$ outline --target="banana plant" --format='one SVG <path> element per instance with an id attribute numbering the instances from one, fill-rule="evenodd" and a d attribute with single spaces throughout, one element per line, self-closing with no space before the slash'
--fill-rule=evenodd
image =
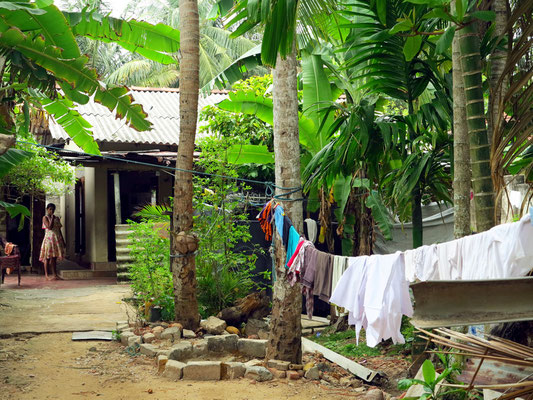
<path id="1" fill-rule="evenodd" d="M 93 95 L 95 100 L 116 113 L 117 118 L 124 118 L 131 127 L 139 131 L 149 130 L 151 126 L 141 106 L 134 103 L 127 88 L 119 86 L 106 86 L 100 80 L 95 70 L 89 67 L 88 58 L 82 55 L 76 42 L 75 35 L 83 35 L 97 40 L 117 42 L 127 50 L 139 52 L 144 56 L 160 62 L 176 62 L 170 55 L 179 49 L 179 31 L 160 24 L 156 25 L 135 21 L 123 21 L 85 10 L 80 13 L 63 13 L 50 2 L 9 1 L 0 3 L 0 55 L 3 82 L 15 82 L 18 86 L 3 84 L 0 100 L 7 98 L 25 98 L 33 104 L 40 105 L 50 113 L 63 126 L 74 142 L 87 152 L 99 154 L 98 147 L 92 136 L 91 126 L 75 110 L 75 103 L 86 104 Z M 3 131 L 11 132 L 8 123 L 3 123 Z M 61 88 L 61 92 L 56 90 L 56 84 Z"/>

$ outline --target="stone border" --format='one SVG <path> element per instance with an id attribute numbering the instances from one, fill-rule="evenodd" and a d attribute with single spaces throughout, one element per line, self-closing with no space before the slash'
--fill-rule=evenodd
<path id="1" fill-rule="evenodd" d="M 259 382 L 285 378 L 295 380 L 304 377 L 314 380 L 320 379 L 320 373 L 317 367 L 313 365 L 292 365 L 288 362 L 276 360 L 265 361 L 266 354 L 267 340 L 257 339 L 241 338 L 236 334 L 231 334 L 225 331 L 219 335 L 206 335 L 202 338 L 196 338 L 194 332 L 182 329 L 178 324 L 165 328 L 161 326 L 157 326 L 141 336 L 134 333 L 134 328 L 123 322 L 118 322 L 117 327 L 122 345 L 137 348 L 139 353 L 149 357 L 157 358 L 158 372 L 170 380 L 188 380 L 207 381 L 229 379 L 248 378 Z M 208 357 L 209 354 L 218 357 L 230 354 L 243 356 L 252 359 L 247 362 L 202 361 L 195 359 Z M 161 346 L 164 342 L 156 343 L 159 341 L 167 341 L 171 346 Z"/>

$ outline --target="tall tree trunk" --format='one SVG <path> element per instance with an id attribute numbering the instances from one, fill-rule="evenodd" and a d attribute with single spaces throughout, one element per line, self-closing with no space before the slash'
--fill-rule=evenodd
<path id="1" fill-rule="evenodd" d="M 502 125 L 503 121 L 503 109 L 500 105 L 507 90 L 509 83 L 508 76 L 504 78 L 500 85 L 498 85 L 507 62 L 507 51 L 499 49 L 501 42 L 495 50 L 494 50 L 490 58 L 490 66 L 489 85 L 490 89 L 488 107 L 488 139 L 491 146 L 496 146 L 494 141 L 498 142 L 498 138 L 493 137 Z M 494 22 L 494 35 L 499 38 L 503 43 L 506 39 L 506 30 L 508 15 L 507 0 L 492 0 L 492 10 L 496 15 Z M 496 196 L 496 224 L 501 220 L 502 200 L 501 196 Z M 501 137 L 501 135 L 496 136 Z"/>
<path id="2" fill-rule="evenodd" d="M 501 124 L 501 115 L 499 105 L 503 98 L 504 92 L 507 87 L 508 82 L 507 78 L 498 88 L 498 82 L 504 70 L 507 59 L 507 51 L 496 48 L 493 52 L 490 58 L 490 67 L 489 84 L 490 86 L 488 122 L 488 135 L 489 143 L 492 143 L 493 134 L 497 124 Z M 506 28 L 508 16 L 507 13 L 507 0 L 492 0 L 492 10 L 496 15 L 494 22 L 494 35 L 504 41 L 506 40 Z"/>
<path id="3" fill-rule="evenodd" d="M 180 0 L 179 5 L 180 13 L 181 47 L 180 76 L 180 133 L 176 165 L 177 169 L 175 178 L 173 219 L 172 250 L 171 266 L 174 286 L 175 317 L 185 328 L 196 329 L 199 323 L 199 316 L 196 295 L 196 270 L 194 253 L 188 253 L 188 249 L 179 244 L 177 233 L 185 232 L 186 241 L 197 244 L 197 238 L 192 234 L 193 224 L 193 197 L 192 174 L 181 170 L 193 170 L 193 154 L 197 120 L 199 84 L 199 26 L 198 5 L 196 0 Z"/>
<path id="4" fill-rule="evenodd" d="M 422 206 L 422 191 L 420 185 L 421 184 L 417 184 L 413 190 L 412 195 L 412 238 L 413 248 L 417 248 L 423 245 L 423 229 Z"/>
<path id="5" fill-rule="evenodd" d="M 278 57 L 273 76 L 274 143 L 276 195 L 282 196 L 288 191 L 279 188 L 295 188 L 301 186 L 300 170 L 298 120 L 297 75 L 297 64 L 294 50 L 285 60 Z M 276 279 L 273 289 L 273 303 L 271 323 L 267 352 L 267 359 L 278 359 L 297 363 L 301 363 L 301 329 L 302 297 L 299 285 L 291 287 L 286 278 L 285 258 L 286 254 L 278 235 L 276 233 L 275 256 Z M 303 210 L 301 201 L 280 201 L 286 214 L 292 221 L 294 226 L 298 232 L 303 232 Z M 302 197 L 301 190 L 289 196 L 293 199 L 298 199 Z"/>
<path id="6" fill-rule="evenodd" d="M 460 59 L 459 37 L 462 33 L 462 29 L 455 34 L 452 45 L 453 83 L 452 94 L 453 92 L 453 147 L 454 151 L 453 178 L 454 206 L 454 237 L 459 238 L 471 234 L 470 205 L 471 172 L 470 168 L 469 139 L 468 134 L 466 114 L 466 105 L 464 84 Z"/>
<path id="7" fill-rule="evenodd" d="M 490 164 L 490 146 L 488 142 L 485 115 L 481 70 L 480 47 L 476 22 L 472 21 L 463 28 L 459 38 L 461 53 L 461 64 L 463 72 L 465 90 L 467 122 L 470 146 L 470 158 L 474 195 L 476 230 L 483 231 L 490 229 L 494 224 L 494 192 Z"/>

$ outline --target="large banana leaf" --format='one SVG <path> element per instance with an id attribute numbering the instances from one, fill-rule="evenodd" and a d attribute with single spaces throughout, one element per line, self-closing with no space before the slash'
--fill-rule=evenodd
<path id="1" fill-rule="evenodd" d="M 112 111 L 117 110 L 118 117 L 125 117 L 131 127 L 139 131 L 149 130 L 151 125 L 146 119 L 146 115 L 139 104 L 132 104 L 132 98 L 127 94 L 128 90 L 123 87 L 106 88 L 102 87 L 94 70 L 87 67 L 88 58 L 84 56 L 72 59 L 64 59 L 61 54 L 61 50 L 54 46 L 48 45 L 40 35 L 34 38 L 24 34 L 21 30 L 15 27 L 0 34 L 0 46 L 17 50 L 31 59 L 37 64 L 50 71 L 58 78 L 68 82 L 79 91 L 91 95 L 95 93 L 95 100 L 101 103 Z"/>
<path id="2" fill-rule="evenodd" d="M 366 206 L 372 210 L 372 215 L 378 226 L 380 230 L 384 236 L 386 240 L 392 240 L 392 219 L 388 210 L 384 204 L 378 192 L 374 190 L 372 190 L 366 200 Z"/>
<path id="3" fill-rule="evenodd" d="M 257 116 L 261 120 L 273 126 L 273 104 L 272 99 L 258 96 L 251 92 L 238 91 L 229 93 L 229 99 L 224 100 L 216 105 L 220 108 L 224 110 L 236 113 L 243 113 Z M 312 137 L 316 133 L 314 123 L 310 119 L 300 114 L 299 119 L 299 126 L 300 140 L 301 144 L 307 147 L 312 143 Z"/>
<path id="4" fill-rule="evenodd" d="M 21 217 L 19 224 L 18 230 L 21 231 L 24 225 L 24 217 L 30 217 L 31 214 L 27 207 L 26 207 L 21 204 L 17 204 L 0 201 L 0 207 L 4 208 L 8 212 L 9 216 L 13 219 L 20 215 Z"/>
<path id="5" fill-rule="evenodd" d="M 40 100 L 47 112 L 52 115 L 55 121 L 63 127 L 75 143 L 86 152 L 92 154 L 100 154 L 98 145 L 94 140 L 91 129 L 92 127 L 76 110 L 72 109 L 73 103 L 68 100 L 59 98 L 54 100 L 44 98 Z"/>
<path id="6" fill-rule="evenodd" d="M 0 15 L 7 25 L 13 27 L 18 27 L 21 31 L 26 32 L 32 31 L 43 36 L 49 45 L 53 45 L 62 50 L 62 58 L 77 58 L 81 55 L 73 34 L 62 12 L 56 6 L 52 5 L 39 10 L 43 12 L 36 14 L 27 8 L 11 11 L 0 8 Z"/>
<path id="7" fill-rule="evenodd" d="M 0 155 L 0 177 L 7 175 L 12 168 L 14 168 L 22 162 L 29 158 L 33 157 L 33 153 L 24 150 L 9 148 L 4 154 Z"/>
<path id="8" fill-rule="evenodd" d="M 238 164 L 249 164 L 253 163 L 258 164 L 270 164 L 274 163 L 274 154 L 271 152 L 269 152 L 267 146 L 261 145 L 234 145 L 227 149 L 227 159 L 229 163 Z"/>
<path id="9" fill-rule="evenodd" d="M 171 54 L 178 52 L 180 45 L 180 32 L 172 27 L 162 24 L 153 25 L 149 23 L 142 21 L 131 20 L 127 21 L 106 16 L 103 16 L 95 12 L 74 12 L 64 13 L 67 20 L 74 34 L 87 37 L 105 42 L 114 42 L 129 51 L 138 53 L 147 58 L 160 63 L 167 64 L 177 63 L 177 60 Z"/>
<path id="10" fill-rule="evenodd" d="M 307 146 L 313 155 L 322 149 L 328 141 L 327 137 L 329 128 L 334 123 L 334 116 L 330 113 L 325 112 L 329 107 L 331 102 L 334 101 L 333 95 L 328 77 L 325 72 L 321 56 L 304 53 L 302 60 L 303 82 L 303 102 L 304 114 L 313 121 L 315 128 L 315 134 L 307 138 L 308 142 Z"/>

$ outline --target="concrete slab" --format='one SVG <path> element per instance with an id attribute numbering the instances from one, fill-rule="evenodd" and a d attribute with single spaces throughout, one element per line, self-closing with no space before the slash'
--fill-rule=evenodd
<path id="1" fill-rule="evenodd" d="M 75 341 L 95 340 L 104 341 L 111 341 L 113 340 L 112 333 L 111 331 L 88 331 L 86 332 L 73 332 L 72 336 L 72 340 Z"/>
<path id="2" fill-rule="evenodd" d="M 96 286 L 86 286 L 90 281 L 54 281 L 50 283 L 50 288 L 21 290 L 17 289 L 4 289 L 4 286 L 0 287 L 0 336 L 21 333 L 79 332 L 96 330 L 111 331 L 116 328 L 116 321 L 127 320 L 128 316 L 126 310 L 128 306 L 122 302 L 123 297 L 128 297 L 131 293 L 129 286 L 118 285 Z M 80 285 L 73 282 L 84 282 L 85 286 Z M 61 288 L 71 284 L 71 288 Z"/>

